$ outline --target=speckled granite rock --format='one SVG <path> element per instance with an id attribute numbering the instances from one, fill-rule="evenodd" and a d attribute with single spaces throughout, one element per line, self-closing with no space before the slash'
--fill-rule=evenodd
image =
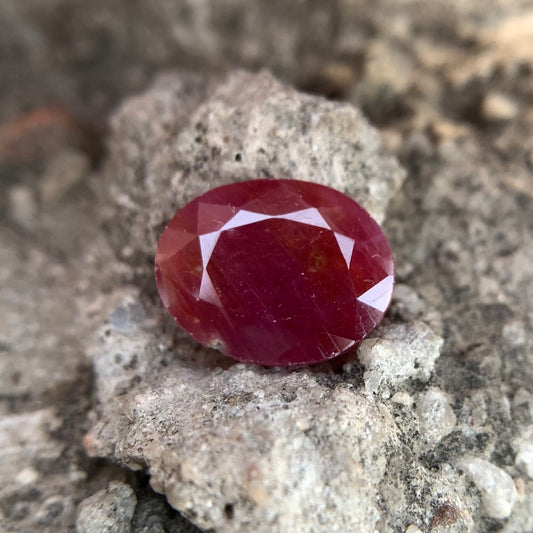
<path id="1" fill-rule="evenodd" d="M 316 371 L 281 372 L 237 365 L 198 347 L 180 333 L 179 342 L 173 341 L 172 326 L 159 307 L 146 309 L 135 293 L 114 311 L 96 343 L 88 350 L 95 364 L 99 405 L 96 423 L 85 442 L 88 452 L 97 456 L 111 456 L 133 468 L 149 468 L 153 488 L 165 494 L 169 502 L 201 527 L 225 531 L 337 531 L 373 529 L 379 514 L 374 502 L 377 483 L 383 473 L 385 449 L 396 439 L 390 414 L 347 382 L 333 389 L 327 378 Z M 159 231 L 177 207 L 211 187 L 236 180 L 268 176 L 306 179 L 331 185 L 357 198 L 381 221 L 386 205 L 405 175 L 392 157 L 384 152 L 377 134 L 354 107 L 301 94 L 280 84 L 271 75 L 236 72 L 221 80 L 179 75 L 164 76 L 150 91 L 125 103 L 113 120 L 110 163 L 104 192 L 110 200 L 110 241 L 128 245 L 118 249 L 119 255 L 135 265 L 152 254 Z M 439 340 L 421 341 L 412 357 L 437 357 Z M 135 422 L 128 418 L 133 407 Z M 414 372 L 407 370 L 404 379 Z"/>
<path id="2" fill-rule="evenodd" d="M 483 264 L 483 248 L 461 246 L 463 234 L 446 231 L 451 238 L 439 239 L 439 197 L 455 205 L 481 214 L 494 193 L 480 185 L 480 196 L 453 197 L 446 181 L 436 180 L 425 195 L 424 211 L 415 211 L 401 194 L 395 200 L 388 231 L 407 244 L 399 255 L 400 286 L 392 304 L 390 321 L 359 347 L 359 362 L 347 362 L 339 375 L 326 368 L 281 372 L 248 369 L 199 348 L 175 330 L 169 319 L 134 289 L 109 316 L 109 322 L 89 349 L 95 364 L 99 404 L 85 446 L 92 455 L 112 457 L 134 469 L 147 469 L 152 475 L 152 485 L 199 526 L 220 531 L 290 529 L 296 531 L 321 530 L 316 514 L 296 503 L 303 494 L 322 502 L 335 493 L 334 501 L 347 501 L 341 485 L 335 483 L 335 471 L 345 472 L 361 506 L 330 507 L 319 514 L 324 530 L 371 527 L 384 532 L 413 524 L 442 531 L 483 531 L 489 521 L 504 515 L 487 509 L 487 497 L 472 489 L 457 461 L 473 450 L 488 469 L 500 468 L 487 450 L 499 445 L 498 429 L 486 427 L 488 412 L 505 421 L 505 405 L 496 376 L 500 365 L 497 355 L 480 344 L 470 355 L 483 364 L 482 377 L 489 386 L 486 392 L 464 382 L 453 363 L 445 372 L 439 365 L 440 333 L 446 333 L 447 362 L 468 337 L 489 327 L 471 317 L 468 327 L 442 306 L 450 287 L 473 287 L 480 282 L 484 297 L 471 303 L 487 321 L 502 320 L 509 342 L 523 347 L 525 340 L 515 320 L 509 321 L 506 307 L 489 301 L 505 294 L 479 273 Z M 196 77 L 163 77 L 150 91 L 126 103 L 115 117 L 110 166 L 110 212 L 121 233 L 110 233 L 120 255 L 135 268 L 146 258 L 167 213 L 208 187 L 236 177 L 261 176 L 260 168 L 289 169 L 300 153 L 289 157 L 285 144 L 263 132 L 273 131 L 269 120 L 255 130 L 264 146 L 270 141 L 282 155 L 264 161 L 244 140 L 256 113 L 263 117 L 270 90 L 293 110 L 300 97 L 263 74 L 256 77 L 239 73 L 204 84 Z M 436 154 L 448 162 L 441 172 L 460 174 L 473 165 L 477 147 L 469 146 L 462 150 L 451 140 Z M 401 157 L 430 161 L 431 141 L 413 137 L 405 141 Z M 507 490 L 490 492 L 490 504 L 510 512 L 523 504 Z M 367 192 L 357 175 L 332 184 L 358 195 Z M 356 423 L 362 408 L 374 431 L 367 442 L 354 437 L 361 429 Z M 293 453 L 316 479 L 311 491 L 304 471 L 293 470 Z M 516 439 L 517 466 L 524 471 L 528 448 Z M 426 251 L 440 241 L 444 251 L 438 263 L 429 262 Z M 355 426 L 332 425 L 326 410 L 351 419 Z M 159 187 L 175 192 L 165 205 L 154 201 Z M 276 133 L 290 132 L 296 115 L 290 111 Z M 293 472 L 292 499 L 283 496 L 288 472 Z M 380 461 L 367 461 L 373 447 L 389 466 L 381 470 Z M 500 479 L 521 478 L 511 463 Z M 305 157 L 302 164 L 306 171 L 308 179 L 318 174 Z M 405 230 L 418 222 L 424 230 L 406 238 Z M 340 393 L 349 414 L 339 414 L 336 399 Z M 141 209 L 150 202 L 156 205 L 152 217 Z M 395 183 L 385 172 L 371 179 Z M 312 147 L 312 131 L 304 131 L 303 140 Z M 499 204 L 497 213 L 511 207 L 508 199 Z M 369 503 L 377 493 L 381 503 L 377 508 Z M 351 465 L 355 456 L 359 471 L 356 476 Z M 352 161 L 348 148 L 342 164 Z M 222 131 L 235 132 L 224 142 Z M 325 172 L 325 179 L 344 174 Z M 324 104 L 331 114 L 336 104 Z M 422 214 L 434 222 L 428 227 Z M 126 228 L 134 238 L 124 239 Z M 338 443 L 332 454 L 330 440 Z M 389 171 L 395 165 L 385 158 Z M 423 316 L 426 324 L 413 322 Z M 234 105 L 243 112 L 228 111 Z"/>
<path id="3" fill-rule="evenodd" d="M 339 374 L 328 367 L 287 372 L 246 368 L 200 348 L 178 331 L 155 302 L 152 289 L 140 294 L 135 288 L 117 307 L 109 306 L 110 319 L 88 350 L 95 364 L 98 403 L 85 445 L 90 455 L 111 457 L 132 468 L 150 471 L 152 486 L 197 525 L 219 531 L 317 531 L 373 529 L 384 532 L 414 526 L 445 532 L 481 532 L 505 516 L 523 516 L 529 505 L 512 491 L 510 482 L 527 489 L 521 476 L 528 452 L 502 460 L 502 432 L 520 453 L 523 446 L 508 422 L 510 416 L 499 378 L 501 359 L 484 342 L 470 347 L 472 335 L 488 335 L 496 323 L 506 334 L 501 347 L 526 345 L 519 324 L 502 302 L 520 286 L 496 285 L 482 272 L 486 250 L 477 240 L 466 246 L 463 238 L 474 239 L 488 230 L 469 214 L 509 213 L 514 200 L 496 195 L 490 187 L 490 168 L 475 173 L 477 145 L 460 146 L 453 140 L 437 145 L 422 137 L 407 138 L 400 154 L 407 163 L 416 157 L 422 165 L 436 156 L 447 162 L 434 182 L 429 180 L 409 198 L 423 198 L 423 210 L 416 210 L 402 194 L 396 197 L 386 226 L 398 244 L 400 289 L 394 297 L 389 321 L 359 347 L 359 361 L 348 361 Z M 152 90 L 124 104 L 114 120 L 111 161 L 107 171 L 111 186 L 109 210 L 119 228 L 128 228 L 134 239 L 111 233 L 120 256 L 140 272 L 165 215 L 215 182 L 247 177 L 243 168 L 260 177 L 261 160 L 238 133 L 226 139 L 231 150 L 216 150 L 223 130 L 247 132 L 256 90 L 271 90 L 279 96 L 285 90 L 268 76 L 239 73 L 195 91 L 196 99 L 187 99 L 184 82 L 198 84 L 198 78 L 163 77 Z M 285 145 L 258 130 L 263 149 L 269 138 L 283 155 L 264 163 L 270 168 L 290 169 Z M 154 218 L 140 210 L 162 185 L 175 193 L 165 205 L 155 202 Z M 478 195 L 455 195 L 446 177 L 467 173 L 472 181 L 452 182 L 468 189 L 478 183 Z M 511 228 L 496 244 L 496 257 L 514 257 Z M 356 177 L 332 184 L 359 195 L 366 192 Z M 448 303 L 451 287 L 470 293 L 473 300 Z M 461 458 L 469 455 L 476 460 L 479 489 Z M 464 376 L 465 365 L 478 365 L 477 377 L 486 388 Z M 183 115 L 172 111 L 182 108 L 172 100 L 184 97 L 187 120 L 182 127 Z M 460 218 L 474 225 L 468 234 L 455 229 Z M 457 218 L 440 208 L 441 197 L 455 207 Z M 223 111 L 231 103 L 239 106 L 246 100 L 243 113 Z M 461 305 L 481 313 L 465 319 Z M 363 415 L 371 428 L 367 440 L 358 438 L 365 430 Z M 390 184 L 397 183 L 384 173 L 372 177 Z M 282 100 L 293 110 L 297 92 Z M 443 345 L 448 366 L 443 367 L 438 356 Z M 457 365 L 458 349 L 466 354 L 466 363 Z M 278 131 L 292 131 L 288 117 Z M 301 165 L 313 176 L 307 157 Z M 488 478 L 498 481 L 493 489 L 485 483 Z M 244 78 L 246 99 L 239 94 Z M 262 93 L 259 110 L 269 98 Z M 352 161 L 349 149 L 343 163 Z M 340 471 L 347 479 L 336 482 Z M 385 158 L 387 170 L 395 165 Z M 433 248 L 436 260 L 427 257 Z M 517 381 L 526 392 L 526 381 Z M 525 391 L 520 401 L 527 406 Z M 159 150 L 163 138 L 168 146 Z M 302 136 L 308 142 L 311 131 Z"/>
<path id="4" fill-rule="evenodd" d="M 256 74 L 234 72 L 220 79 L 181 74 L 162 76 L 149 91 L 127 101 L 113 118 L 108 171 L 109 179 L 104 184 L 106 198 L 110 198 L 109 235 L 121 257 L 135 264 L 139 263 L 139 253 L 151 259 L 160 232 L 177 209 L 200 194 L 213 187 L 242 180 L 267 177 L 303 179 L 329 185 L 354 197 L 379 221 L 383 219 L 386 206 L 404 178 L 404 173 L 392 157 L 386 153 L 376 132 L 353 106 L 303 94 L 281 84 L 267 72 Z"/>
<path id="5" fill-rule="evenodd" d="M 234 363 L 199 347 L 180 333 L 179 342 L 152 319 L 160 313 L 157 309 L 140 307 L 138 293 L 134 291 L 119 304 L 90 350 L 95 366 L 99 404 L 96 423 L 84 442 L 88 452 L 96 456 L 111 456 L 132 468 L 150 470 L 152 487 L 166 495 L 170 503 L 201 527 L 224 531 L 328 531 L 371 530 L 379 519 L 379 511 L 375 504 L 376 489 L 383 476 L 389 453 L 400 445 L 390 409 L 363 392 L 357 370 L 339 376 L 312 368 L 293 371 L 265 369 Z M 431 345 L 421 342 L 417 353 L 422 360 Z"/>
<path id="6" fill-rule="evenodd" d="M 113 481 L 109 484 L 107 488 L 100 491 L 85 499 L 80 503 L 78 513 L 76 524 L 76 531 L 79 533 L 130 533 L 132 529 L 132 520 L 137 502 L 133 489 L 125 483 Z"/>

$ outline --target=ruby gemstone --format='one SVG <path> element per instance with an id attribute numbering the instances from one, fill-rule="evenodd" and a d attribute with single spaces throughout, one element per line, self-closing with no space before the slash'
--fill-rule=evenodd
<path id="1" fill-rule="evenodd" d="M 179 210 L 166 227 L 159 241 L 155 261 L 156 282 L 163 304 L 179 324 L 202 344 L 218 348 L 228 355 L 240 361 L 265 365 L 291 366 L 320 362 L 341 354 L 363 339 L 381 320 L 389 304 L 393 287 L 393 262 L 389 245 L 379 226 L 358 203 L 336 190 L 315 183 L 285 180 L 253 180 L 220 187 L 205 193 Z"/>

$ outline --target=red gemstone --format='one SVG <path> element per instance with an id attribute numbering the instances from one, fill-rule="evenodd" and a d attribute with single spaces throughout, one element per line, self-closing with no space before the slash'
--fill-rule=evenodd
<path id="1" fill-rule="evenodd" d="M 220 187 L 206 193 L 185 206 L 170 221 L 159 240 L 155 263 L 157 287 L 164 305 L 180 325 L 196 339 L 207 346 L 216 347 L 237 360 L 264 365 L 292 366 L 323 361 L 343 353 L 364 338 L 381 320 L 390 301 L 393 285 L 393 262 L 389 245 L 379 226 L 359 204 L 336 190 L 314 183 L 292 180 L 253 180 Z"/>

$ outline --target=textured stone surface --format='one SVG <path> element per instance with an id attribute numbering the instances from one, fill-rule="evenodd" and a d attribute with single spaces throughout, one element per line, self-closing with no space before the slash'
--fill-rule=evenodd
<path id="1" fill-rule="evenodd" d="M 392 303 L 390 320 L 359 347 L 359 362 L 347 361 L 341 374 L 328 374 L 331 369 L 312 369 L 277 374 L 274 382 L 267 372 L 228 364 L 213 354 L 198 349 L 170 327 L 146 301 L 140 306 L 136 290 L 112 313 L 109 323 L 89 350 L 95 364 L 99 405 L 95 412 L 96 421 L 84 444 L 91 455 L 113 457 L 134 469 L 149 469 L 154 489 L 163 492 L 171 503 L 199 526 L 219 530 L 266 531 L 278 528 L 305 531 L 315 528 L 340 528 L 391 530 L 411 524 L 440 531 L 484 531 L 490 522 L 518 505 L 509 491 L 509 475 L 495 476 L 494 492 L 471 490 L 468 478 L 455 460 L 474 448 L 483 462 L 492 449 L 505 454 L 501 426 L 489 425 L 489 413 L 506 424 L 510 414 L 500 385 L 482 389 L 463 375 L 465 366 L 476 364 L 482 380 L 497 383 L 500 362 L 497 353 L 482 344 L 471 347 L 464 339 L 472 335 L 490 335 L 490 324 L 501 323 L 511 346 L 523 346 L 526 341 L 515 318 L 509 320 L 507 307 L 490 299 L 503 297 L 489 278 L 480 276 L 471 264 L 483 266 L 483 247 L 475 257 L 476 244 L 461 245 L 464 234 L 452 231 L 450 240 L 439 235 L 444 222 L 450 230 L 459 219 L 439 209 L 439 196 L 468 213 L 477 212 L 485 202 L 496 202 L 496 195 L 479 184 L 479 198 L 467 195 L 456 198 L 446 184 L 449 175 L 469 173 L 466 188 L 476 181 L 473 165 L 477 147 L 467 144 L 462 151 L 453 141 L 433 146 L 427 138 L 407 138 L 400 154 L 404 160 L 431 161 L 432 150 L 447 163 L 432 189 L 419 189 L 410 195 L 423 194 L 423 211 L 417 210 L 401 194 L 394 199 L 388 228 L 396 237 L 400 252 L 399 274 L 404 284 Z M 141 198 L 140 190 L 116 170 L 132 160 L 119 158 L 135 138 L 136 146 L 144 147 L 143 139 L 153 139 L 152 131 L 163 131 L 149 111 L 166 86 L 163 99 L 168 102 L 168 85 L 182 86 L 169 76 L 148 92 L 124 106 L 116 117 L 111 161 L 112 209 L 116 221 L 141 220 L 139 203 L 117 203 L 116 198 Z M 357 420 L 360 407 L 377 433 L 360 442 L 341 425 L 330 426 L 331 420 L 341 416 L 327 398 L 341 393 L 351 421 Z M 449 304 L 450 286 L 478 291 L 484 296 L 471 305 L 480 312 L 467 329 L 456 313 L 464 314 L 462 298 Z M 322 509 L 322 501 L 353 501 L 334 480 L 336 471 L 344 472 L 359 503 Z M 188 135 L 177 135 L 167 149 L 187 160 L 195 153 Z M 367 444 L 383 453 L 388 467 L 382 470 L 376 461 L 366 471 Z M 206 170 L 222 168 L 216 157 L 201 161 L 198 176 L 219 176 Z M 156 173 L 141 174 L 144 189 L 157 192 Z M 122 254 L 134 267 L 145 252 L 137 247 L 136 253 Z M 186 200 L 195 188 L 175 187 L 174 196 Z M 384 422 L 394 420 L 387 441 L 380 435 Z M 309 450 L 306 438 L 317 444 L 323 462 Z M 460 349 L 469 354 L 461 365 L 453 359 Z M 301 440 L 298 427 L 308 428 L 310 419 L 317 421 Z M 150 168 L 160 160 L 155 157 L 135 167 Z M 237 85 L 231 84 L 233 101 L 241 103 Z M 439 352 L 444 345 L 447 364 L 439 367 Z M 211 95 L 198 108 L 211 107 L 216 98 Z M 153 151 L 142 149 L 131 152 L 152 158 Z M 294 399 L 282 406 L 287 388 Z M 377 493 L 382 503 L 378 508 L 370 503 Z M 428 257 L 428 246 L 438 250 L 434 259 Z M 321 397 L 320 407 L 314 410 L 314 395 Z M 512 203 L 497 205 L 502 214 Z M 353 456 L 359 466 L 355 476 L 352 464 Z M 174 183 L 179 184 L 183 174 L 178 170 Z M 313 502 L 314 512 L 300 501 Z M 292 460 L 307 467 L 298 471 Z M 500 508 L 488 510 L 487 500 Z M 118 405 L 111 400 L 118 395 L 123 399 Z M 263 87 L 265 74 L 256 78 Z M 348 440 L 350 452 L 342 451 Z M 515 464 L 513 455 L 504 461 Z M 524 393 L 517 401 L 526 402 Z M 474 230 L 484 232 L 482 224 Z M 300 411 L 305 403 L 308 413 Z"/>
<path id="2" fill-rule="evenodd" d="M 397 324 L 385 326 L 380 329 L 378 337 L 367 339 L 360 344 L 358 350 L 358 359 L 365 368 L 364 379 L 366 388 L 369 392 L 376 393 L 381 389 L 385 396 L 390 396 L 390 390 L 395 388 L 408 379 L 415 378 L 425 381 L 429 379 L 442 345 L 442 339 L 423 323 L 411 323 L 407 324 Z"/>
<path id="3" fill-rule="evenodd" d="M 452 79 L 461 89 L 474 77 L 486 80 L 499 68 L 511 73 L 530 60 L 530 0 L 511 0 L 435 1 L 421 9 L 420 0 L 408 0 L 400 3 L 389 0 L 369 9 L 367 3 L 354 0 L 294 2 L 289 5 L 283 0 L 262 0 L 251 3 L 246 0 L 181 0 L 152 0 L 126 4 L 121 0 L 99 0 L 89 3 L 72 0 L 51 0 L 45 5 L 37 0 L 5 0 L 0 7 L 2 62 L 4 102 L 2 117 L 43 101 L 62 101 L 99 112 L 133 89 L 138 89 L 156 71 L 169 65 L 206 70 L 242 66 L 253 69 L 265 67 L 302 86 L 334 96 L 344 96 L 353 92 L 374 118 L 382 122 L 420 112 L 426 116 L 427 103 L 440 105 L 439 98 L 446 89 L 435 83 L 435 75 Z M 69 20 L 68 28 L 63 27 L 66 15 Z"/>
<path id="4" fill-rule="evenodd" d="M 133 87 L 143 86 L 158 65 L 188 65 L 200 70 L 194 89 L 171 94 L 131 118 L 132 134 L 116 167 L 143 179 L 159 156 L 165 159 L 165 124 L 185 123 L 226 78 L 209 76 L 209 67 L 224 64 L 274 67 L 276 74 L 308 89 L 357 103 L 381 130 L 382 138 L 407 169 L 407 180 L 389 205 L 384 228 L 394 248 L 399 282 L 384 328 L 401 326 L 421 333 L 420 321 L 445 341 L 426 382 L 415 376 L 369 393 L 363 377 L 368 368 L 348 360 L 346 368 L 323 368 L 306 376 L 324 390 L 353 394 L 393 418 L 395 441 L 385 447 L 386 469 L 378 465 L 374 507 L 379 515 L 374 529 L 382 533 L 412 530 L 436 533 L 530 533 L 533 529 L 533 481 L 528 474 L 528 446 L 533 418 L 532 271 L 531 123 L 532 119 L 531 0 L 418 2 L 307 2 L 297 3 L 235 0 L 177 3 L 172 0 L 145 2 L 52 0 L 48 2 L 8 0 L 0 3 L 1 47 L 0 118 L 21 116 L 2 125 L 0 137 L 0 274 L 0 365 L 0 412 L 11 450 L 1 465 L 0 529 L 15 533 L 74 531 L 77 503 L 119 479 L 134 488 L 138 502 L 132 522 L 133 531 L 180 532 L 195 530 L 146 485 L 149 468 L 139 450 L 114 448 L 118 438 L 143 440 L 127 431 L 136 424 L 134 393 L 160 385 L 143 379 L 155 370 L 127 347 L 137 338 L 137 350 L 152 342 L 168 369 L 184 359 L 191 368 L 223 366 L 221 361 L 187 344 L 152 306 L 153 289 L 144 234 L 135 221 L 113 243 L 115 250 L 124 250 L 127 263 L 114 261 L 98 222 L 110 207 L 94 199 L 90 188 L 102 178 L 115 183 L 114 173 L 82 175 L 72 166 L 68 182 L 52 171 L 53 203 L 43 204 L 41 182 L 55 152 L 86 150 L 76 141 L 78 130 L 62 112 L 50 112 L 50 103 L 89 110 L 93 119 Z M 491 517 L 471 477 L 455 465 L 466 454 L 490 463 L 513 478 L 518 497 L 507 520 Z M 421 415 L 432 412 L 418 405 L 429 390 L 443 391 L 456 418 L 452 431 L 430 445 L 419 434 Z M 125 337 L 113 333 L 95 378 L 95 395 L 89 390 L 94 376 L 81 347 L 105 319 Z M 141 470 L 125 471 L 103 460 L 87 461 L 81 449 L 82 434 L 93 424 L 106 426 L 97 448 L 104 458 L 116 458 Z M 219 485 L 216 491 L 194 501 L 198 508 L 222 501 L 229 516 L 232 512 Z M 158 434 L 157 418 L 148 427 L 157 447 L 180 431 L 178 424 Z M 247 398 L 228 395 L 214 405 L 231 403 L 236 412 L 246 414 Z M 363 481 L 354 488 L 364 495 L 376 485 Z M 208 176 L 212 155 L 199 149 Z M 424 363 L 435 357 L 432 348 L 416 357 Z M 101 400 L 87 421 L 85 410 L 97 398 Z M 93 355 L 103 356 L 98 342 L 91 341 Z M 25 111 L 44 102 L 44 113 Z M 114 191 L 111 206 L 121 204 Z"/>
<path id="5" fill-rule="evenodd" d="M 105 186 L 106 200 L 111 199 L 109 229 L 111 240 L 120 256 L 135 264 L 139 264 L 139 254 L 151 259 L 161 230 L 179 207 L 215 186 L 256 178 L 294 178 L 326 184 L 353 197 L 379 222 L 383 219 L 385 207 L 404 177 L 404 172 L 384 150 L 377 133 L 355 107 L 299 93 L 280 83 L 266 72 L 255 75 L 243 72 L 235 72 L 219 80 L 185 75 L 169 75 L 161 77 L 151 90 L 126 102 L 113 118 L 108 172 L 109 181 Z"/>
<path id="6" fill-rule="evenodd" d="M 119 482 L 111 482 L 106 489 L 102 490 L 83 500 L 79 505 L 76 523 L 76 531 L 79 533 L 129 533 L 133 530 L 131 522 L 134 514 L 137 501 L 133 489 L 125 483 Z"/>
<path id="7" fill-rule="evenodd" d="M 198 351 L 193 342 L 182 341 L 177 352 L 171 349 L 171 338 L 160 333 L 157 340 L 152 336 L 153 326 L 148 318 L 153 312 L 137 308 L 135 293 L 121 303 L 119 309 L 130 309 L 128 323 L 105 326 L 92 352 L 97 373 L 108 378 L 99 381 L 100 419 L 84 442 L 91 455 L 114 454 L 116 458 L 134 468 L 150 465 L 152 487 L 165 494 L 170 503 L 200 526 L 221 531 L 289 531 L 372 529 L 380 515 L 375 505 L 376 488 L 386 463 L 382 453 L 396 441 L 396 431 L 389 412 L 346 383 L 332 388 L 325 376 L 310 369 L 293 372 L 268 370 L 237 364 L 225 369 L 216 366 L 215 355 Z M 132 380 L 141 372 L 144 382 L 131 388 Z M 120 350 L 120 362 L 105 346 Z M 135 403 L 133 418 L 123 408 L 129 409 Z M 112 402 L 118 393 L 121 403 Z"/>
<path id="8" fill-rule="evenodd" d="M 226 531 L 289 531 L 373 529 L 379 515 L 374 501 L 384 462 L 380 455 L 396 437 L 389 413 L 360 393 L 352 392 L 350 381 L 331 389 L 316 370 L 287 373 L 273 373 L 230 363 L 186 340 L 181 333 L 174 351 L 173 331 L 159 309 L 139 304 L 139 294 L 134 292 L 114 310 L 98 341 L 90 349 L 97 378 L 97 422 L 84 442 L 91 456 L 109 455 L 136 470 L 148 465 L 153 487 L 166 495 L 170 503 L 202 527 Z M 136 243 L 132 254 L 118 248 L 119 254 L 133 264 L 155 246 L 154 235 L 167 214 L 204 189 L 227 181 L 268 175 L 301 178 L 326 183 L 356 197 L 376 216 L 382 219 L 385 206 L 405 175 L 392 158 L 384 153 L 376 133 L 353 107 L 303 95 L 283 86 L 267 74 L 234 73 L 218 84 L 186 76 L 166 76 L 153 89 L 127 103 L 113 120 L 111 162 L 107 170 L 111 186 L 111 241 Z M 411 350 L 414 358 L 421 357 L 426 347 L 415 330 Z M 135 427 L 126 419 L 132 401 L 135 405 Z M 199 86 L 207 87 L 205 101 L 198 102 Z M 434 340 L 434 351 L 429 358 L 438 355 L 439 340 Z M 412 367 L 403 372 L 404 380 L 414 373 Z M 172 113 L 173 109 L 189 109 L 188 113 Z M 112 401 L 118 394 L 122 399 L 119 405 Z M 119 235 L 130 233 L 127 242 Z M 141 165 L 145 172 L 134 171 Z"/>
<path id="9" fill-rule="evenodd" d="M 507 518 L 511 514 L 512 510 L 518 499 L 518 494 L 513 479 L 505 472 L 488 461 L 478 458 L 470 456 L 466 456 L 458 461 L 457 466 L 467 472 L 476 486 L 478 487 L 482 494 L 483 501 L 487 515 L 493 518 L 500 519 Z"/>
<path id="10" fill-rule="evenodd" d="M 124 479 L 126 474 L 116 467 L 89 462 L 82 448 L 82 439 L 87 428 L 86 413 L 90 403 L 93 374 L 82 345 L 106 317 L 107 310 L 102 305 L 102 295 L 94 290 L 105 263 L 108 275 L 115 276 L 112 255 L 95 222 L 95 199 L 87 185 L 90 178 L 87 162 L 90 156 L 71 147 L 72 136 L 53 136 L 45 129 L 44 137 L 32 133 L 23 144 L 32 154 L 16 172 L 12 167 L 4 186 L 11 189 L 18 187 L 34 198 L 33 209 L 22 225 L 17 215 L 20 211 L 16 195 L 8 195 L 8 205 L 0 232 L 0 312 L 2 319 L 0 326 L 0 465 L 0 530 L 12 533 L 74 531 L 78 503 L 91 494 L 105 487 L 110 479 Z M 167 532 L 182 533 L 191 526 L 160 500 L 153 506 L 154 498 L 142 492 L 148 507 L 156 507 Z M 138 515 L 133 531 L 141 531 L 150 524 L 149 516 Z M 29 141 L 46 148 L 45 155 L 36 155 L 35 146 L 28 146 Z M 46 198 L 51 201 L 40 201 L 40 188 L 54 193 Z M 140 481 L 133 477 L 130 481 L 137 489 Z M 11 185 L 15 178 L 19 179 L 18 185 Z M 0 162 L 0 172 L 7 172 Z M 62 171 L 69 176 L 68 183 Z"/>
<path id="11" fill-rule="evenodd" d="M 437 389 L 430 389 L 421 394 L 417 402 L 417 413 L 419 424 L 419 430 L 422 438 L 431 447 L 437 444 L 442 438 L 451 433 L 455 426 L 456 422 L 456 418 L 448 397 L 441 391 Z"/>
<path id="12" fill-rule="evenodd" d="M 0 335 L 0 388 L 1 392 L 0 415 L 0 477 L 0 529 L 4 531 L 31 531 L 36 529 L 45 532 L 71 529 L 75 518 L 77 498 L 84 493 L 87 475 L 80 457 L 81 445 L 73 443 L 84 435 L 79 420 L 88 405 L 87 397 L 90 387 L 91 373 L 80 346 L 85 328 L 75 319 L 76 309 L 71 292 L 64 287 L 71 273 L 58 261 L 37 246 L 28 249 L 22 242 L 28 242 L 2 227 L 0 253 L 1 316 Z M 73 394 L 79 399 L 76 403 L 72 401 Z M 27 322 L 20 317 L 32 317 Z"/>

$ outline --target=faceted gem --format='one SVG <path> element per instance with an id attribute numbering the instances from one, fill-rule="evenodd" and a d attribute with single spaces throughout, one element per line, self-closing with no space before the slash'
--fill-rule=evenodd
<path id="1" fill-rule="evenodd" d="M 228 355 L 240 361 L 265 365 L 291 366 L 320 362 L 339 355 L 357 344 L 380 322 L 389 304 L 393 287 L 393 262 L 389 245 L 379 226 L 362 207 L 344 194 L 323 185 L 295 180 L 254 180 L 219 187 L 197 198 L 177 212 L 165 229 L 159 241 L 155 261 L 156 282 L 163 304 L 179 324 L 202 344 L 220 349 Z"/>

